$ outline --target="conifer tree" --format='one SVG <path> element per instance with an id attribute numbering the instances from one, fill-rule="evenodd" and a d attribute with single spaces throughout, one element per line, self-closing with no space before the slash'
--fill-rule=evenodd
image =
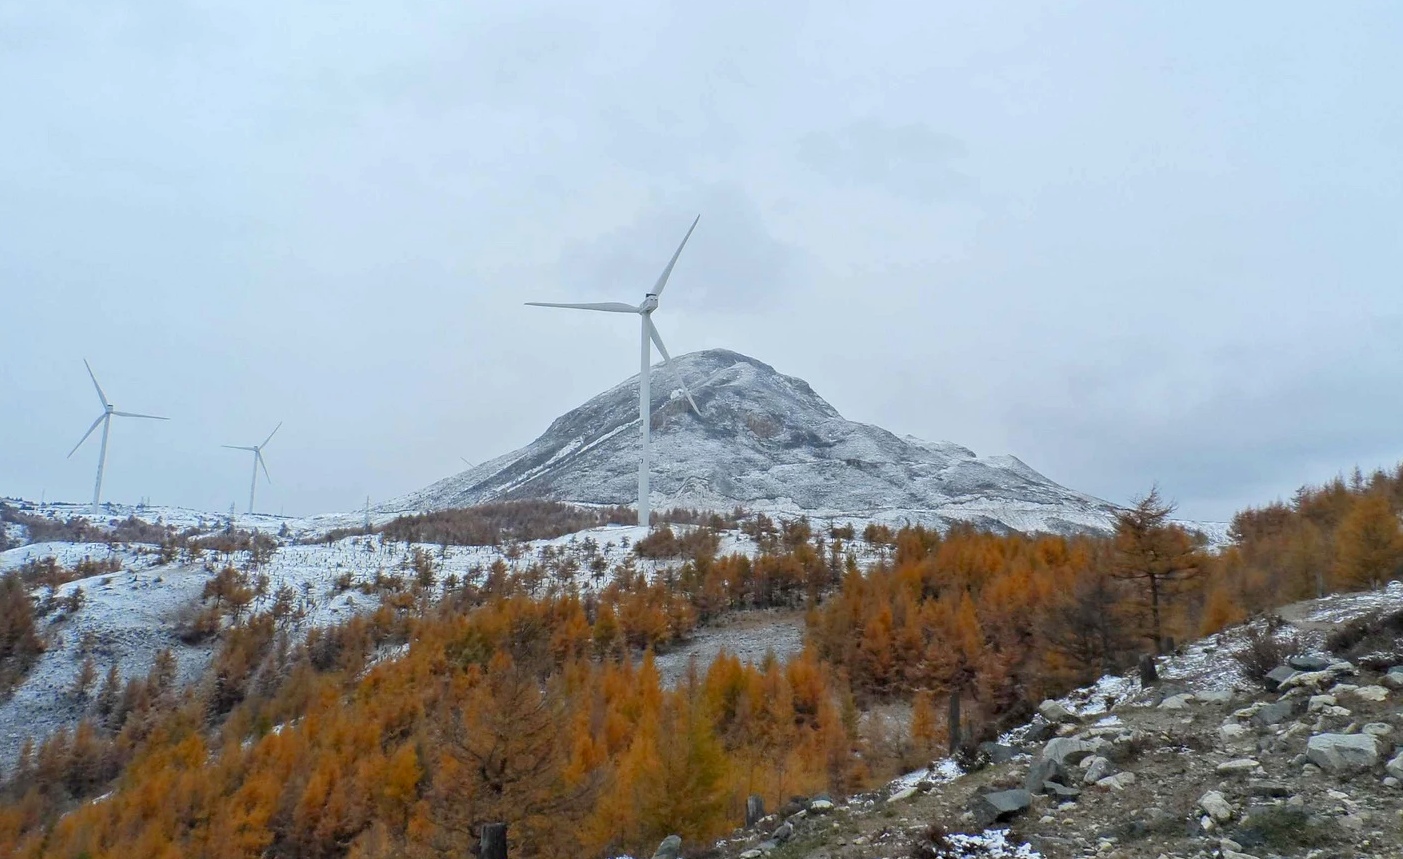
<path id="1" fill-rule="evenodd" d="M 1354 587 L 1374 587 L 1403 573 L 1403 529 L 1386 496 L 1378 492 L 1371 492 L 1359 497 L 1341 523 L 1336 536 L 1337 556 L 1335 572 L 1340 581 Z"/>
<path id="2" fill-rule="evenodd" d="M 1185 583 L 1200 572 L 1201 561 L 1192 540 L 1186 532 L 1168 519 L 1176 507 L 1161 499 L 1157 488 L 1153 488 L 1130 508 L 1117 514 L 1114 542 L 1115 558 L 1113 573 L 1117 578 L 1129 582 L 1138 590 L 1142 607 L 1148 614 L 1144 635 L 1153 642 L 1156 652 L 1162 652 L 1165 644 L 1164 619 L 1168 605 L 1180 594 Z"/>

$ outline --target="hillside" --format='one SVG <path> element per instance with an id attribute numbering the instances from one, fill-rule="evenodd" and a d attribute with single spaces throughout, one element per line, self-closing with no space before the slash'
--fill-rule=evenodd
<path id="1" fill-rule="evenodd" d="M 1066 533 L 1111 530 L 1115 506 L 1063 487 L 1011 456 L 980 456 L 957 444 L 899 437 L 881 428 L 847 420 L 803 381 L 741 354 L 719 349 L 681 355 L 669 366 L 654 369 L 652 503 L 655 510 L 673 507 L 720 510 L 738 507 L 765 512 L 946 526 L 959 521 L 998 531 Z M 386 506 L 385 510 L 433 510 L 507 499 L 540 498 L 590 504 L 628 504 L 635 501 L 639 452 L 637 376 L 562 415 L 532 444 L 445 479 Z M 693 414 L 681 394 L 680 380 L 690 389 L 701 411 Z"/>
<path id="2" fill-rule="evenodd" d="M 835 803 L 825 796 L 798 799 L 719 845 L 719 859 L 871 859 L 877 857 L 976 859 L 980 857 L 1150 859 L 1299 857 L 1373 859 L 1403 855 L 1403 815 L 1400 811 L 1403 678 L 1403 587 L 1394 582 L 1388 589 L 1308 601 L 1283 608 L 1285 623 L 1267 638 L 1280 646 L 1280 663 L 1269 680 L 1253 680 L 1234 657 L 1264 628 L 1262 620 L 1205 638 L 1158 660 L 1159 682 L 1146 686 L 1135 676 L 1110 676 L 1042 706 L 1033 721 L 982 747 L 974 762 L 943 759 L 893 782 L 882 791 Z"/>

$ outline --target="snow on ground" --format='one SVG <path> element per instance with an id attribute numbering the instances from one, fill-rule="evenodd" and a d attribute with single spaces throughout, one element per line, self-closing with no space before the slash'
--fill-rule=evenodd
<path id="1" fill-rule="evenodd" d="M 1175 654 L 1156 660 L 1161 684 L 1177 686 L 1195 693 L 1233 688 L 1247 683 L 1233 655 L 1241 643 L 1246 628 L 1240 626 L 1204 638 L 1181 647 Z M 1323 646 L 1324 633 L 1330 626 L 1375 612 L 1403 610 L 1403 583 L 1391 582 L 1387 587 L 1371 591 L 1340 594 L 1283 607 L 1278 613 L 1294 626 L 1307 645 L 1317 649 Z M 1123 675 L 1106 675 L 1091 685 L 1074 691 L 1058 700 L 1071 711 L 1084 717 L 1108 713 L 1115 704 L 1135 697 L 1144 691 L 1136 672 Z M 1017 730 L 1004 737 L 1001 742 L 1016 739 Z"/>
<path id="2" fill-rule="evenodd" d="M 76 724 L 86 705 L 70 693 L 83 660 L 91 654 L 100 677 L 115 665 L 123 678 L 146 676 L 160 650 L 169 648 L 176 657 L 182 684 L 197 681 L 214 655 L 213 645 L 184 645 L 175 634 L 180 616 L 193 610 L 213 572 L 228 563 L 243 569 L 247 555 L 207 553 L 204 562 L 181 561 L 161 566 L 155 544 L 36 543 L 0 553 L 0 572 L 18 569 L 27 563 L 51 557 L 70 570 L 81 560 L 118 561 L 120 570 L 66 583 L 55 591 L 60 600 L 82 589 L 82 607 L 70 615 L 59 609 L 39 619 L 40 633 L 49 645 L 23 684 L 0 707 L 0 769 L 11 764 L 27 736 L 45 737 L 61 726 Z M 329 543 L 291 542 L 291 537 L 310 539 L 334 527 L 364 524 L 347 516 L 292 520 L 266 516 L 234 516 L 235 527 L 285 535 L 269 560 L 251 573 L 269 576 L 268 594 L 253 603 L 254 611 L 264 609 L 280 587 L 291 586 L 305 615 L 297 630 L 338 623 L 379 606 L 379 595 L 357 589 L 383 575 L 410 578 L 416 549 L 431 558 L 439 587 L 451 576 L 461 581 L 480 581 L 497 560 L 519 574 L 536 565 L 547 571 L 541 585 L 573 586 L 583 591 L 605 587 L 614 568 L 628 562 L 649 578 L 678 561 L 639 559 L 631 547 L 648 532 L 639 526 L 603 526 L 555 538 L 502 546 L 444 546 L 383 540 L 379 535 L 346 537 Z M 671 677 L 681 676 L 690 652 L 706 663 L 722 648 L 756 662 L 771 648 L 782 658 L 802 647 L 802 619 L 757 637 L 726 629 L 699 636 L 688 648 L 660 658 L 660 669 Z M 102 516 L 92 517 L 85 506 L 28 504 L 26 511 L 64 520 L 76 515 L 104 525 L 134 515 L 145 521 L 216 534 L 227 526 L 229 517 L 172 508 L 105 508 Z M 752 538 L 737 531 L 722 534 L 720 552 L 756 555 Z M 856 540 L 852 545 L 864 561 L 877 556 L 877 551 Z M 606 573 L 594 573 L 595 561 L 601 561 Z M 31 594 L 38 603 L 45 594 L 38 588 Z"/>

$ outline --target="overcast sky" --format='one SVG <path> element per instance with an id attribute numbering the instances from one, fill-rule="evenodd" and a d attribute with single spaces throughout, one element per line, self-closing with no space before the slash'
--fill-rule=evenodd
<path id="1" fill-rule="evenodd" d="M 673 353 L 727 346 L 805 379 L 848 418 L 1023 459 L 1059 482 L 1122 503 L 1157 482 L 1189 518 L 1216 519 L 1348 469 L 1403 460 L 1403 4 L 1381 3 L 667 3 L 267 2 L 0 0 L 0 495 L 86 500 L 98 445 L 64 456 L 101 410 L 80 360 L 87 356 L 116 408 L 170 415 L 172 422 L 115 421 L 104 498 L 224 509 L 247 493 L 247 455 L 217 445 L 256 443 L 285 420 L 265 456 L 275 482 L 259 492 L 262 510 L 306 515 L 384 500 L 531 441 L 558 415 L 636 371 L 636 327 L 622 318 L 526 309 L 523 300 L 640 300 L 695 213 L 703 215 L 655 318 Z"/>

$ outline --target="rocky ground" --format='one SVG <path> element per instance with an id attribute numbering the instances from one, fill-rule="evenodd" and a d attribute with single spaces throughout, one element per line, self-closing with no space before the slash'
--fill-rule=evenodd
<path id="1" fill-rule="evenodd" d="M 804 613 L 798 610 L 757 610 L 731 613 L 697 630 L 689 641 L 656 657 L 656 666 L 663 681 L 669 686 L 675 685 L 685 677 L 689 664 L 694 658 L 700 672 L 704 672 L 722 651 L 735 655 L 744 663 L 760 665 L 771 652 L 782 663 L 803 651 Z"/>
<path id="2" fill-rule="evenodd" d="M 1251 625 L 1205 639 L 1159 661 L 1161 681 L 1143 687 L 1137 678 L 1109 678 L 1058 701 L 1044 702 L 1033 722 L 982 748 L 984 762 L 965 774 L 949 760 L 898 780 L 882 792 L 835 803 L 826 797 L 799 798 L 707 852 L 718 859 L 842 859 L 981 857 L 1224 859 L 1403 857 L 1403 751 L 1403 641 L 1403 615 L 1390 625 L 1388 616 L 1403 610 L 1403 587 L 1288 606 L 1274 640 L 1298 642 L 1297 651 L 1261 681 L 1248 681 L 1232 654 L 1247 646 Z M 1359 635 L 1330 651 L 1326 637 L 1352 622 Z"/>

